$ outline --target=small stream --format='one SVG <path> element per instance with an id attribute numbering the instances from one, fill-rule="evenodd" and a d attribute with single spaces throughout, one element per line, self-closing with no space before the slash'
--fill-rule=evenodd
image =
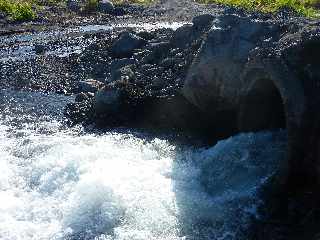
<path id="1" fill-rule="evenodd" d="M 66 96 L 57 94 L 7 89 L 0 89 L 0 240 L 7 240 L 134 240 L 198 240 L 213 239 L 226 240 L 247 239 L 251 221 L 260 218 L 258 209 L 264 204 L 259 195 L 262 186 L 277 169 L 279 163 L 285 158 L 286 146 L 286 132 L 283 130 L 254 133 L 244 133 L 219 142 L 215 146 L 204 148 L 174 144 L 164 138 L 152 137 L 144 137 L 143 133 L 136 134 L 132 129 L 103 132 L 87 132 L 80 126 L 69 128 L 63 115 L 64 106 L 73 101 L 73 96 Z M 5 49 L 0 50 L 1 58 L 15 57 L 14 50 L 4 55 Z M 92 31 L 101 30 L 98 26 L 79 27 L 83 31 Z M 19 47 L 28 42 L 25 46 L 31 46 L 29 40 L 17 39 Z M 25 54 L 18 53 L 18 57 L 28 56 L 32 53 L 26 50 Z M 34 38 L 44 42 L 46 37 L 38 35 Z"/>

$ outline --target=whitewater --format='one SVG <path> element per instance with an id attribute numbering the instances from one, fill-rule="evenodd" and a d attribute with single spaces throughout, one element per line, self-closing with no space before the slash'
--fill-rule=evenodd
<path id="1" fill-rule="evenodd" d="M 277 169 L 280 162 L 285 158 L 286 146 L 286 132 L 282 130 L 254 133 L 243 133 L 221 141 L 210 147 L 181 146 L 161 137 L 147 137 L 133 129 L 93 132 L 84 131 L 80 126 L 68 128 L 63 117 L 63 108 L 69 102 L 73 101 L 72 97 L 50 94 L 2 89 L 0 95 L 0 240 L 60 240 L 64 239 L 77 240 L 88 239 L 105 240 L 135 240 L 238 239 L 245 238 L 252 219 L 259 219 L 259 208 L 264 204 L 259 194 L 262 187 Z"/>

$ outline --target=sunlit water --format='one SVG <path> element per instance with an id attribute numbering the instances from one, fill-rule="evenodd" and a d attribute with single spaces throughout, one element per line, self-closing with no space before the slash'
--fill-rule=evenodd
<path id="1" fill-rule="evenodd" d="M 258 196 L 260 187 L 276 169 L 279 162 L 284 158 L 286 137 L 284 131 L 241 134 L 220 142 L 216 146 L 209 148 L 177 147 L 167 141 L 155 138 L 151 140 L 128 133 L 113 132 L 97 134 L 84 133 L 78 128 L 69 129 L 63 126 L 62 110 L 64 105 L 72 99 L 63 96 L 1 90 L 0 98 L 0 239 L 16 240 L 67 239 L 73 240 L 92 239 L 143 240 L 164 239 L 240 239 L 245 236 L 251 218 L 259 218 L 257 209 L 263 202 Z"/>

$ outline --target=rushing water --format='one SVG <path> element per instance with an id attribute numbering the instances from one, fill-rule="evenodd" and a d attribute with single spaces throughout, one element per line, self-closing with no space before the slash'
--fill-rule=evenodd
<path id="1" fill-rule="evenodd" d="M 258 196 L 258 192 L 261 186 L 276 169 L 279 161 L 284 158 L 286 137 L 284 131 L 241 134 L 220 142 L 215 147 L 207 148 L 179 147 L 157 138 L 147 140 L 132 134 L 115 131 L 97 134 L 83 133 L 80 128 L 69 129 L 64 127 L 62 113 L 64 105 L 73 99 L 64 96 L 6 90 L 1 90 L 0 95 L 0 231 L 0 239 L 9 240 L 72 239 L 76 240 L 89 239 L 149 240 L 154 239 L 241 239 L 244 235 L 252 217 L 258 217 L 257 209 L 262 203 Z"/>

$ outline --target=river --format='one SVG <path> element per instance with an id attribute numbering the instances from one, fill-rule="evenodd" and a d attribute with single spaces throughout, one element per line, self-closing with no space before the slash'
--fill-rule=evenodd
<path id="1" fill-rule="evenodd" d="M 260 188 L 277 167 L 277 162 L 284 158 L 286 137 L 284 131 L 266 132 L 241 134 L 220 142 L 215 146 L 207 148 L 197 148 L 189 146 L 177 146 L 163 139 L 140 136 L 129 131 L 116 131 L 96 133 L 85 133 L 81 127 L 67 128 L 64 123 L 63 106 L 73 98 L 60 95 L 10 90 L 6 89 L 0 91 L 1 106 L 0 123 L 0 223 L 0 238 L 4 240 L 73 239 L 149 239 L 237 239 L 244 236 L 252 218 L 259 218 L 257 208 L 263 204 L 258 194 Z"/>
<path id="2" fill-rule="evenodd" d="M 198 147 L 173 143 L 164 137 L 151 136 L 133 129 L 118 129 L 100 132 L 83 130 L 82 126 L 68 127 L 63 112 L 65 106 L 74 100 L 72 96 L 22 90 L 14 90 L 4 86 L 0 91 L 0 240 L 7 240 L 130 240 L 201 240 L 208 239 L 231 240 L 248 238 L 251 221 L 260 218 L 259 209 L 264 204 L 259 192 L 268 179 L 278 168 L 278 164 L 285 158 L 286 146 L 286 132 L 282 130 L 254 133 L 243 133 L 224 140 L 212 147 Z M 21 37 L 2 37 L 1 62 L 23 60 L 36 56 L 32 45 L 61 35 L 30 35 L 26 34 Z M 59 51 L 51 50 L 48 54 L 74 53 L 72 45 L 67 48 L 59 47 Z M 74 33 L 102 30 L 100 26 L 92 26 L 69 32 Z"/>

